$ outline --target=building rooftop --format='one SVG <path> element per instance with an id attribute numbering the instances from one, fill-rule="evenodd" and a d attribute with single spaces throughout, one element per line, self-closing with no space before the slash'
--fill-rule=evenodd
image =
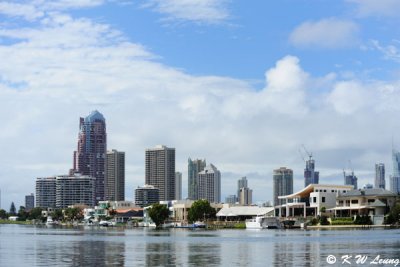
<path id="1" fill-rule="evenodd" d="M 339 196 L 342 197 L 348 197 L 367 196 L 397 196 L 391 191 L 389 191 L 382 188 L 374 188 L 372 189 L 364 189 L 352 190 L 345 193 L 340 193 Z"/>
<path id="2" fill-rule="evenodd" d="M 304 198 L 309 197 L 309 196 L 312 191 L 313 193 L 315 189 L 321 188 L 345 190 L 352 190 L 354 187 L 351 185 L 335 185 L 317 184 L 311 184 L 301 190 L 292 194 L 284 196 L 278 196 L 279 199 L 287 199 L 300 198 Z"/>
<path id="3" fill-rule="evenodd" d="M 264 215 L 273 211 L 274 211 L 274 207 L 268 207 L 248 206 L 232 206 L 230 207 L 224 207 L 218 212 L 216 216 L 218 217 L 223 216 L 223 217 L 236 216 L 251 216 Z"/>
<path id="4" fill-rule="evenodd" d="M 99 111 L 95 110 L 93 111 L 85 118 L 85 122 L 93 122 L 97 120 L 105 121 L 105 118 L 104 117 Z"/>

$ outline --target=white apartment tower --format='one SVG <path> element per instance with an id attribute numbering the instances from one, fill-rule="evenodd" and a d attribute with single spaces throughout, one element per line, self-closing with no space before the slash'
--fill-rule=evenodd
<path id="1" fill-rule="evenodd" d="M 207 200 L 211 203 L 220 203 L 221 199 L 221 175 L 219 170 L 212 164 L 210 164 L 202 171 L 198 175 L 198 198 Z"/>

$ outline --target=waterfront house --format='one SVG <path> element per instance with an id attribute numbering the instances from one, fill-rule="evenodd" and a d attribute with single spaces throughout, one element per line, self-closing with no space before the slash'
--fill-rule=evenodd
<path id="1" fill-rule="evenodd" d="M 229 221 L 243 221 L 247 219 L 250 219 L 256 216 L 261 215 L 270 216 L 274 216 L 274 208 L 272 207 L 247 206 L 233 206 L 228 203 L 224 204 L 222 209 L 216 214 L 217 220 L 222 221 L 222 220 Z"/>
<path id="2" fill-rule="evenodd" d="M 370 216 L 371 220 L 374 224 L 383 224 L 384 217 L 390 210 L 395 204 L 396 199 L 397 195 L 390 191 L 386 190 L 382 188 L 374 188 L 372 189 L 363 189 L 353 190 L 345 192 L 339 194 L 336 201 L 336 207 L 331 209 L 337 217 L 353 217 L 358 215 L 361 216 L 366 215 Z"/>
<path id="3" fill-rule="evenodd" d="M 353 185 L 329 185 L 315 184 L 311 184 L 299 191 L 289 195 L 283 196 L 278 196 L 278 199 L 283 199 L 285 204 L 275 206 L 275 212 L 276 216 L 283 217 L 295 217 L 320 216 L 322 212 L 330 209 L 336 207 L 336 197 L 341 193 L 345 193 L 353 189 Z"/>

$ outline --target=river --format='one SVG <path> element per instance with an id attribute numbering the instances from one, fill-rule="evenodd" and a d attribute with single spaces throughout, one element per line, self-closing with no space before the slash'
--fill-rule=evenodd
<path id="1" fill-rule="evenodd" d="M 158 266 L 350 266 L 347 262 L 354 266 L 395 266 L 396 260 L 400 260 L 400 230 L 373 229 L 341 230 L 202 230 L 176 229 L 158 230 L 143 228 L 124 229 L 120 228 L 70 228 L 42 227 L 26 225 L 0 225 L 0 266 Z M 382 264 L 371 264 L 378 261 Z M 360 259 L 365 259 L 362 265 Z"/>

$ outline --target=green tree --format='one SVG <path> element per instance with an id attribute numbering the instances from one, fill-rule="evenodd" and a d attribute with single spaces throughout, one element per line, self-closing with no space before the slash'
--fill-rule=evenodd
<path id="1" fill-rule="evenodd" d="M 7 217 L 7 213 L 4 209 L 0 209 L 0 219 L 6 219 Z"/>
<path id="2" fill-rule="evenodd" d="M 31 209 L 28 216 L 28 219 L 34 219 L 38 220 L 42 218 L 42 208 L 38 207 L 34 207 L 36 208 Z"/>
<path id="3" fill-rule="evenodd" d="M 62 209 L 56 209 L 51 213 L 50 217 L 51 216 L 53 220 L 58 220 L 58 221 L 63 219 L 64 215 L 63 214 Z"/>
<path id="4" fill-rule="evenodd" d="M 68 220 L 81 220 L 83 218 L 82 209 L 77 207 L 73 208 L 69 208 L 65 209 L 65 216 L 66 216 Z"/>
<path id="5" fill-rule="evenodd" d="M 211 207 L 210 203 L 206 200 L 202 199 L 204 200 L 198 200 L 194 202 L 188 212 L 188 218 L 190 222 L 194 222 L 199 220 L 203 220 L 207 218 L 215 218 L 216 213 L 215 209 Z"/>
<path id="6" fill-rule="evenodd" d="M 397 203 L 391 210 L 387 217 L 385 219 L 385 224 L 393 224 L 400 223 L 400 203 Z"/>
<path id="7" fill-rule="evenodd" d="M 19 210 L 17 216 L 18 214 L 18 220 L 21 221 L 26 221 L 27 217 L 28 217 L 29 213 L 26 211 L 24 206 L 20 206 Z"/>
<path id="8" fill-rule="evenodd" d="M 10 210 L 9 215 L 13 216 L 16 215 L 16 210 L 14 202 L 12 202 L 10 208 Z"/>
<path id="9" fill-rule="evenodd" d="M 153 222 L 155 223 L 157 228 L 169 217 L 169 211 L 167 206 L 165 205 L 160 204 L 156 203 L 151 206 L 151 208 L 149 208 L 148 213 Z"/>

